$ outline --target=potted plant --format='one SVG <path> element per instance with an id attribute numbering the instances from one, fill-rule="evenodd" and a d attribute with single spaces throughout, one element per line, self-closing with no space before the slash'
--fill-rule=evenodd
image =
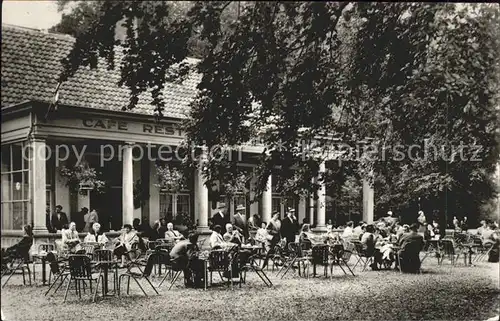
<path id="1" fill-rule="evenodd" d="M 165 165 L 156 165 L 156 169 L 158 177 L 158 183 L 154 185 L 159 188 L 168 190 L 170 192 L 174 193 L 187 188 L 187 180 L 182 171 L 176 168 Z"/>
<path id="2" fill-rule="evenodd" d="M 104 181 L 100 179 L 100 173 L 96 171 L 96 169 L 92 168 L 86 163 L 82 163 L 70 167 L 64 166 L 60 168 L 60 173 L 62 177 L 66 178 L 66 184 L 69 188 L 71 193 L 79 193 L 85 195 L 89 191 L 96 191 L 102 193 L 106 185 Z"/>

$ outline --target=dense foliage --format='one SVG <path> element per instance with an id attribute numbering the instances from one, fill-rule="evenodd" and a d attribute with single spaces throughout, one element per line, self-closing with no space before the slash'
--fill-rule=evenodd
<path id="1" fill-rule="evenodd" d="M 474 4 L 302 2 L 215 2 L 104 1 L 91 3 L 93 15 L 87 27 L 78 29 L 75 46 L 64 63 L 63 82 L 82 66 L 97 67 L 98 57 L 106 58 L 109 68 L 119 67 L 122 72 L 121 84 L 131 89 L 129 109 L 135 107 L 140 93 L 149 91 L 159 117 L 164 107 L 162 92 L 172 75 L 181 77 L 190 71 L 190 65 L 180 63 L 193 52 L 201 59 L 195 69 L 203 75 L 197 99 L 193 102 L 190 118 L 186 125 L 189 142 L 209 147 L 242 145 L 258 135 L 268 147 L 259 157 L 257 192 L 264 190 L 269 175 L 275 175 L 282 184 L 280 190 L 302 194 L 314 191 L 317 187 L 311 180 L 318 175 L 318 162 L 330 157 L 342 162 L 319 179 L 330 181 L 349 166 L 353 176 L 369 178 L 377 188 L 377 210 L 414 210 L 418 199 L 421 206 L 473 217 L 480 206 L 495 194 L 491 178 L 499 156 L 498 141 L 499 29 L 499 6 L 488 4 Z M 223 177 L 228 184 L 234 184 L 239 176 L 227 171 L 236 165 L 211 159 L 203 169 L 209 182 Z M 366 150 L 356 157 L 338 153 L 338 141 L 356 148 L 361 138 L 367 138 L 372 151 Z M 115 40 L 115 26 L 122 21 L 125 32 L 124 41 Z M 123 49 L 123 59 L 115 60 L 115 47 L 119 43 Z M 307 154 L 302 147 L 313 143 L 315 147 Z M 180 66 L 176 73 L 172 73 L 172 66 Z M 200 164 L 186 164 L 189 169 Z"/>

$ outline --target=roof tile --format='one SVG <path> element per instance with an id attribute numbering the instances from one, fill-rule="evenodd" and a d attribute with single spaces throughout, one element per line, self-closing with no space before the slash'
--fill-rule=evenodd
<path id="1" fill-rule="evenodd" d="M 47 33 L 41 31 L 2 24 L 1 87 L 1 108 L 30 100 L 35 100 L 50 103 L 53 99 L 58 77 L 62 69 L 61 60 L 70 52 L 75 39 L 66 35 Z M 118 56 L 122 54 L 117 53 L 117 61 L 115 70 L 107 70 L 106 64 L 100 60 L 99 69 L 80 68 L 75 75 L 60 86 L 59 101 L 63 105 L 119 111 L 129 103 L 129 89 L 117 85 L 120 75 Z M 201 79 L 201 74 L 192 72 L 182 84 L 172 84 L 166 85 L 164 94 L 165 106 L 164 116 L 175 118 L 187 118 L 190 109 L 189 104 L 197 93 L 197 85 Z M 149 93 L 141 95 L 138 104 L 130 113 L 154 115 L 154 107 L 150 103 L 152 99 Z M 190 63 L 197 60 L 189 59 Z"/>

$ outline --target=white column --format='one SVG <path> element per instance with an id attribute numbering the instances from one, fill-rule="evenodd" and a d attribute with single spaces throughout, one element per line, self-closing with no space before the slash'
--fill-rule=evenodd
<path id="1" fill-rule="evenodd" d="M 263 192 L 262 197 L 262 219 L 264 222 L 269 223 L 272 217 L 272 179 L 271 174 L 268 178 L 267 185 L 266 183 L 266 188 Z"/>
<path id="2" fill-rule="evenodd" d="M 303 219 L 306 217 L 307 213 L 307 201 L 305 197 L 300 197 L 299 201 L 298 216 L 299 223 L 302 223 Z"/>
<path id="3" fill-rule="evenodd" d="M 150 226 L 154 221 L 159 220 L 159 215 L 160 207 L 159 209 L 160 199 L 160 189 L 153 185 L 158 182 L 158 177 L 154 161 L 150 161 L 149 171 L 150 179 L 150 188 L 149 209 L 150 213 L 149 220 Z"/>
<path id="4" fill-rule="evenodd" d="M 363 221 L 367 223 L 373 223 L 374 217 L 374 188 L 372 187 L 367 179 L 363 179 Z"/>
<path id="5" fill-rule="evenodd" d="M 250 201 L 250 210 L 249 217 L 253 216 L 255 214 L 259 214 L 259 203 L 258 201 L 252 202 L 255 198 L 256 192 L 255 194 L 256 177 L 254 176 L 253 175 L 250 181 L 250 189 L 249 193 Z"/>
<path id="6" fill-rule="evenodd" d="M 69 188 L 65 185 L 65 179 L 61 176 L 60 172 L 60 168 L 67 164 L 60 162 L 59 167 L 55 167 L 55 178 L 54 182 L 55 204 L 53 204 L 53 209 L 55 209 L 55 206 L 59 204 L 59 205 L 63 206 L 63 211 L 67 213 L 70 221 L 75 219 L 74 217 L 70 217 L 71 214 L 77 214 L 74 212 L 72 212 L 71 207 L 70 196 L 70 192 Z M 81 208 L 79 206 L 78 210 Z"/>
<path id="7" fill-rule="evenodd" d="M 309 222 L 312 226 L 314 223 L 314 213 L 315 209 L 314 204 L 314 199 L 312 196 L 308 198 L 309 203 L 309 207 L 308 205 L 309 211 Z"/>
<path id="8" fill-rule="evenodd" d="M 123 208 L 122 211 L 123 215 L 122 220 L 123 224 L 132 224 L 134 216 L 133 193 L 134 180 L 133 179 L 133 157 L 132 150 L 133 152 L 132 144 L 128 144 L 123 147 L 122 161 L 123 165 L 122 180 L 122 204 Z"/>
<path id="9" fill-rule="evenodd" d="M 206 232 L 209 230 L 208 223 L 209 208 L 208 189 L 205 183 L 205 179 L 202 174 L 202 169 L 207 158 L 206 150 L 204 148 L 200 157 L 199 167 L 195 171 L 195 212 L 197 216 L 199 224 L 198 229 L 201 232 Z"/>
<path id="10" fill-rule="evenodd" d="M 137 179 L 142 178 L 141 175 L 141 162 L 139 161 L 133 161 L 133 179 L 133 184 L 135 185 Z M 137 218 L 142 220 L 142 207 L 138 207 L 140 208 L 134 208 L 133 219 Z"/>
<path id="11" fill-rule="evenodd" d="M 44 139 L 34 138 L 31 142 L 31 156 L 30 154 L 31 162 L 30 166 L 31 172 L 31 187 L 32 205 L 33 221 L 34 225 L 33 227 L 34 231 L 47 232 L 45 219 L 46 199 L 46 143 Z"/>
<path id="12" fill-rule="evenodd" d="M 325 163 L 326 162 L 322 161 L 319 166 L 319 173 L 317 181 L 320 185 L 320 186 L 318 190 L 318 199 L 316 204 L 317 208 L 317 224 L 316 228 L 317 230 L 321 230 L 326 229 L 325 219 L 326 215 L 326 189 L 325 180 L 321 181 L 319 180 L 319 176 L 323 174 L 325 171 Z"/>

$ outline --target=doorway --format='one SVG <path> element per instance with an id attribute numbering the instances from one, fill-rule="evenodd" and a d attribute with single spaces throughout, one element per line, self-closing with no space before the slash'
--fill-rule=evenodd
<path id="1" fill-rule="evenodd" d="M 103 231 L 108 231 L 112 230 L 119 231 L 122 225 L 122 189 L 114 187 L 108 189 L 103 193 L 99 193 L 92 191 L 90 194 L 90 207 L 95 209 L 98 213 L 99 217 L 99 222 Z"/>

